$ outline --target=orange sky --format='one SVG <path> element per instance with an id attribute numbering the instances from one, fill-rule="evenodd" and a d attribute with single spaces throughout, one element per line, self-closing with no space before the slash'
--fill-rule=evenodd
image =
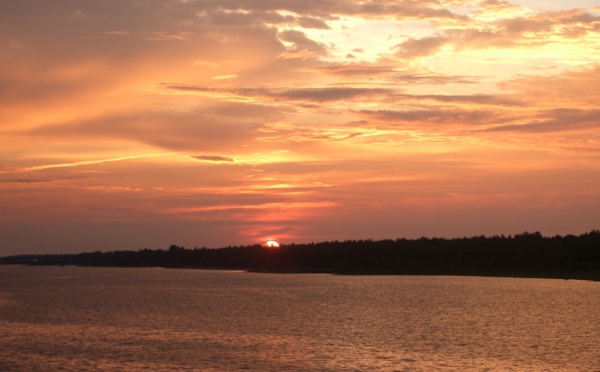
<path id="1" fill-rule="evenodd" d="M 86 0 L 23 0 L 0 2 L 0 254 L 155 248 L 164 248 L 172 244 L 209 247 L 261 243 L 271 239 L 285 243 L 329 240 L 469 236 L 541 231 L 544 235 L 580 233 L 600 228 L 600 4 L 597 0 L 545 1 L 463 0 L 317 1 L 293 0 L 178 0 L 116 1 Z"/>

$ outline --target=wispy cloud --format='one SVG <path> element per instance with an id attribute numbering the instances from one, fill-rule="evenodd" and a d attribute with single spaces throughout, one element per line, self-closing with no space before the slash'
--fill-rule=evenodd
<path id="1" fill-rule="evenodd" d="M 40 165 L 5 171 L 0 171 L 0 173 L 5 172 L 11 173 L 16 172 L 23 172 L 36 171 L 57 168 L 77 167 L 79 166 L 92 165 L 106 163 L 123 161 L 136 159 L 156 157 L 164 156 L 173 155 L 173 153 L 162 153 L 158 154 L 150 154 L 140 155 L 126 156 L 104 159 L 90 160 L 60 163 L 48 164 Z"/>
<path id="2" fill-rule="evenodd" d="M 203 161 L 214 162 L 218 162 L 216 163 L 223 162 L 227 162 L 231 163 L 234 162 L 234 159 L 230 157 L 219 156 L 207 155 L 195 155 L 190 157 L 192 157 L 192 158 Z"/>

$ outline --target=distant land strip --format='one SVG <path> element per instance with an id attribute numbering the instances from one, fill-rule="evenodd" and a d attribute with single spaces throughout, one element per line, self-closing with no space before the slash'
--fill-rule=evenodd
<path id="1" fill-rule="evenodd" d="M 282 244 L 278 249 L 267 248 L 260 245 L 234 246 L 211 249 L 205 247 L 188 249 L 173 244 L 167 249 L 128 251 L 101 251 L 73 254 L 18 255 L 0 258 L 0 265 L 70 265 L 100 267 L 153 267 L 176 268 L 229 269 L 261 272 L 294 273 L 321 273 L 375 275 L 466 275 L 600 280 L 600 229 L 577 236 L 573 235 L 545 237 L 538 232 L 518 234 L 514 236 L 478 236 L 452 239 L 436 238 L 332 241 L 303 244 Z"/>

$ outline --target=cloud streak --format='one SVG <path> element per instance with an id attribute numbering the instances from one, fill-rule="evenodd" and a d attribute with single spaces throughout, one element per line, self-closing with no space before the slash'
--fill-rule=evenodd
<path id="1" fill-rule="evenodd" d="M 230 157 L 219 156 L 209 155 L 195 155 L 190 157 L 202 161 L 215 162 L 219 163 L 224 162 L 228 162 L 230 163 L 234 162 L 234 159 Z"/>
<path id="2" fill-rule="evenodd" d="M 80 161 L 60 163 L 48 164 L 34 166 L 17 169 L 7 170 L 0 170 L 0 173 L 29 172 L 32 171 L 37 171 L 58 168 L 66 168 L 90 165 L 94 165 L 113 162 L 117 162 L 131 160 L 146 158 L 158 157 L 172 155 L 175 153 L 161 153 L 159 154 L 148 154 L 142 155 L 124 156 L 112 158 Z"/>

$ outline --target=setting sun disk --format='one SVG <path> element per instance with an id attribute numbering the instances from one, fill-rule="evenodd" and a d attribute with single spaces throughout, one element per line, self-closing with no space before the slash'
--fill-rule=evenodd
<path id="1" fill-rule="evenodd" d="M 265 243 L 265 247 L 270 248 L 277 248 L 279 247 L 279 243 L 275 241 L 271 240 Z"/>

